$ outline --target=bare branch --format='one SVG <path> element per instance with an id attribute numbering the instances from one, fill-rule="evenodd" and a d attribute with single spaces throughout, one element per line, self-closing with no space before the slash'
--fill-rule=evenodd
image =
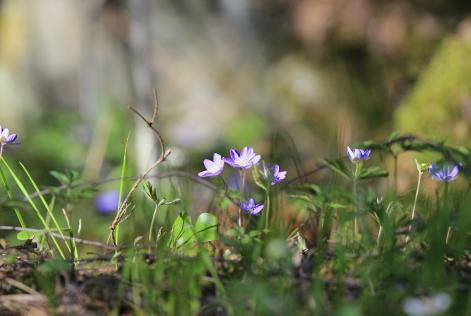
<path id="1" fill-rule="evenodd" d="M 153 114 L 150 120 L 149 120 L 137 110 L 131 106 L 130 108 L 134 113 L 140 117 L 155 134 L 160 144 L 160 155 L 158 159 L 141 175 L 137 178 L 132 187 L 125 198 L 118 211 L 116 216 L 111 225 L 110 228 L 111 235 L 115 249 L 117 249 L 117 244 L 115 232 L 116 228 L 123 219 L 129 206 L 129 201 L 132 195 L 137 189 L 144 179 L 160 164 L 166 160 L 169 155 L 170 155 L 171 151 L 165 149 L 165 143 L 160 133 L 153 125 L 155 123 L 154 121 L 157 115 L 158 107 L 157 93 L 154 91 L 155 100 L 154 105 L 154 109 Z"/>
<path id="2" fill-rule="evenodd" d="M 155 103 L 153 114 L 151 120 L 153 123 L 156 119 L 159 108 L 159 103 L 158 98 L 157 89 L 154 89 L 154 105 Z"/>

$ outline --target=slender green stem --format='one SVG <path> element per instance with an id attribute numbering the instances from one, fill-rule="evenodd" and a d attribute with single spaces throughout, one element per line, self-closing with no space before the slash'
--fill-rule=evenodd
<path id="1" fill-rule="evenodd" d="M 229 190 L 228 184 L 227 183 L 222 175 L 220 175 L 219 178 L 221 179 L 224 186 L 224 191 L 225 195 L 227 195 Z"/>
<path id="2" fill-rule="evenodd" d="M 158 203 L 156 203 L 151 221 L 149 232 L 149 234 L 148 239 L 150 243 L 152 240 L 152 235 L 154 224 L 156 217 L 157 212 L 160 204 Z"/>
<path id="3" fill-rule="evenodd" d="M 14 196 L 10 187 L 8 184 L 6 177 L 0 165 L 0 176 L 1 178 L 9 199 L 12 200 L 14 199 Z M 17 218 L 19 221 L 22 228 L 26 228 L 26 226 L 22 216 L 18 208 L 15 207 L 14 210 L 15 213 Z M 0 155 L 0 159 L 4 159 L 2 158 L 1 157 L 1 153 Z"/>
<path id="4" fill-rule="evenodd" d="M 443 208 L 446 209 L 448 208 L 448 197 L 449 187 L 449 183 L 445 181 L 444 191 L 444 195 Z"/>
<path id="5" fill-rule="evenodd" d="M 270 192 L 269 188 L 265 190 L 266 194 L 266 200 L 265 207 L 266 211 L 265 218 L 265 229 L 268 229 L 269 225 L 270 217 Z"/>
<path id="6" fill-rule="evenodd" d="M 452 227 L 450 226 L 448 226 L 447 232 L 445 240 L 445 242 L 447 245 L 452 232 Z"/>
<path id="7" fill-rule="evenodd" d="M 71 252 L 73 256 L 74 265 L 75 267 L 75 263 L 79 261 L 78 249 L 77 247 L 73 233 L 73 229 L 71 225 L 71 222 L 69 218 L 70 217 L 66 210 L 63 208 L 62 210 L 64 217 L 66 221 L 69 232 L 69 237 Z"/>
<path id="8" fill-rule="evenodd" d="M 352 191 L 354 206 L 354 214 L 353 227 L 354 235 L 355 237 L 358 233 L 358 205 L 357 192 L 357 188 L 358 174 L 360 166 L 360 162 L 356 162 L 355 165 L 355 170 L 353 180 L 353 193 Z"/>
<path id="9" fill-rule="evenodd" d="M 416 207 L 418 199 L 421 182 L 422 177 L 423 173 L 422 171 L 419 171 L 418 179 L 417 184 L 415 196 L 412 210 L 411 215 L 411 222 L 415 219 Z M 412 224 L 410 224 L 408 228 L 408 234 L 406 238 L 406 244 L 407 244 L 410 238 L 410 234 L 412 229 Z"/>
<path id="10" fill-rule="evenodd" d="M 396 195 L 398 191 L 398 156 L 397 154 L 393 154 L 394 160 L 394 191 Z"/>
<path id="11" fill-rule="evenodd" d="M 447 216 L 449 213 L 448 203 L 449 189 L 449 183 L 446 181 L 445 180 L 444 195 L 443 210 Z M 448 244 L 452 228 L 450 224 L 447 229 L 447 231 L 445 239 L 445 244 Z M 446 220 L 448 221 L 448 216 Z"/>
<path id="12" fill-rule="evenodd" d="M 119 193 L 118 206 L 118 210 L 120 210 L 122 205 L 122 201 L 124 192 L 124 181 L 126 172 L 127 162 L 127 155 L 128 145 L 130 134 L 128 134 L 125 143 L 123 158 L 121 169 L 120 180 Z M 120 244 L 119 243 L 119 226 L 120 228 L 119 222 L 116 226 L 115 233 L 115 237 L 116 245 Z M 115 253 L 117 254 L 118 251 L 116 249 Z"/>
<path id="13" fill-rule="evenodd" d="M 243 199 L 245 195 L 245 182 L 246 174 L 244 169 L 241 169 L 240 172 L 240 193 L 241 199 Z M 241 227 L 243 226 L 243 221 L 242 210 L 239 205 L 238 216 L 238 226 Z"/>

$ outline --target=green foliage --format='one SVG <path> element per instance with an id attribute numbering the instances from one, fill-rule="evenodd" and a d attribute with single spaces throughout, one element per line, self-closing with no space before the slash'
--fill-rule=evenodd
<path id="1" fill-rule="evenodd" d="M 454 36 L 448 36 L 441 44 L 429 64 L 420 76 L 412 92 L 401 105 L 396 113 L 396 129 L 401 132 L 409 132 L 434 138 L 436 137 L 445 138 L 453 143 L 470 145 L 466 116 L 462 114 L 466 112 L 465 108 L 469 106 L 465 98 L 471 93 L 471 45 L 465 39 Z"/>
<path id="2" fill-rule="evenodd" d="M 117 294 L 108 302 L 117 312 L 126 308 L 139 315 L 275 315 L 298 314 L 341 315 L 403 315 L 402 304 L 407 298 L 427 296 L 444 291 L 453 301 L 449 314 L 466 315 L 471 310 L 461 289 L 467 289 L 466 274 L 470 249 L 471 201 L 469 190 L 458 181 L 446 185 L 437 183 L 436 193 L 420 187 L 407 192 L 381 191 L 374 184 L 389 176 L 380 159 L 387 155 L 395 157 L 404 152 L 432 152 L 439 157 L 437 163 L 461 163 L 460 177 L 469 180 L 470 151 L 465 148 L 455 148 L 442 141 L 423 139 L 408 135 L 394 134 L 385 142 L 368 141 L 354 146 L 373 149 L 374 153 L 370 160 L 353 163 L 346 159 L 324 160 L 325 170 L 340 177 L 326 177 L 314 183 L 309 180 L 275 188 L 266 185 L 257 170 L 250 187 L 271 193 L 273 216 L 268 227 L 264 229 L 265 218 L 246 215 L 240 227 L 235 216 L 237 201 L 247 196 L 237 190 L 216 192 L 206 212 L 194 213 L 185 212 L 187 197 L 174 183 L 167 186 L 160 180 L 156 186 L 144 181 L 141 194 L 135 194 L 129 202 L 134 211 L 128 213 L 129 225 L 122 225 L 121 245 L 129 245 L 118 249 L 107 264 L 114 263 L 119 275 Z M 25 183 L 5 161 L 2 165 L 6 169 L 28 204 L 17 198 L 5 199 L 1 205 L 21 210 L 33 208 L 43 226 L 39 233 L 18 232 L 18 239 L 39 241 L 42 249 L 49 247 L 45 241 L 57 239 L 56 249 L 63 231 L 71 232 L 73 225 L 67 220 L 67 230 L 54 222 L 55 196 L 70 190 L 70 196 L 83 185 L 77 172 L 51 172 L 62 185 L 48 192 L 53 197 L 48 201 L 24 166 Z M 58 304 L 56 291 L 58 275 L 75 275 L 74 269 L 80 266 L 77 259 L 85 256 L 80 245 L 73 240 L 73 260 L 68 261 L 54 257 L 38 264 L 33 271 L 37 289 L 49 296 L 52 307 Z M 426 183 L 429 162 L 416 162 L 418 173 Z M 11 262 L 9 256 L 2 263 L 18 264 L 19 258 Z M 417 214 L 411 218 L 411 209 L 416 207 Z M 129 227 L 134 228 L 134 235 L 127 231 Z M 32 186 L 35 191 L 29 192 L 27 186 Z"/>
<path id="3" fill-rule="evenodd" d="M 190 217 L 186 213 L 181 213 L 175 220 L 172 226 L 172 231 L 170 245 L 172 248 L 192 251 L 194 242 L 207 242 L 217 240 L 217 228 L 218 220 L 214 215 L 207 213 L 201 213 L 198 217 L 194 226 Z"/>
<path id="4" fill-rule="evenodd" d="M 195 225 L 195 231 L 196 237 L 199 242 L 204 242 L 213 241 L 217 239 L 217 228 L 218 220 L 216 216 L 212 214 L 208 213 L 203 213 L 198 216 Z"/>
<path id="5" fill-rule="evenodd" d="M 326 165 L 326 166 L 337 174 L 344 178 L 348 180 L 351 180 L 356 176 L 353 170 L 347 166 L 344 160 L 334 160 L 324 159 L 323 161 Z M 362 180 L 377 178 L 388 177 L 389 173 L 381 167 L 375 166 L 370 167 L 365 169 L 362 163 L 360 163 L 360 168 L 356 177 L 357 179 Z"/>

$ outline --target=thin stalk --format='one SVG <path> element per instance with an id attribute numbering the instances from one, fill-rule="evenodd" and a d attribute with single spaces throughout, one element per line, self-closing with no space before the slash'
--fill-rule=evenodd
<path id="1" fill-rule="evenodd" d="M 398 189 L 398 156 L 397 154 L 393 154 L 394 160 L 394 191 L 397 195 Z"/>
<path id="2" fill-rule="evenodd" d="M 8 184 L 6 177 L 1 167 L 0 168 L 0 176 L 2 180 L 4 186 L 8 197 L 8 199 L 13 200 L 14 198 L 12 191 L 9 185 Z M 21 227 L 26 228 L 26 226 L 22 216 L 18 208 L 15 207 L 14 210 L 15 213 L 17 218 L 20 223 Z M 0 153 L 0 159 L 4 159 L 2 158 L 1 157 L 1 151 Z M 0 147 L 1 148 L 3 148 L 3 146 Z"/>
<path id="3" fill-rule="evenodd" d="M 383 228 L 381 224 L 379 224 L 379 228 L 377 238 L 377 247 L 379 247 L 379 243 L 381 238 Z"/>
<path id="4" fill-rule="evenodd" d="M 354 211 L 354 218 L 353 222 L 354 228 L 354 238 L 358 233 L 358 217 L 357 219 L 358 213 L 357 188 L 358 174 L 360 163 L 356 161 L 355 166 L 355 171 L 353 181 L 353 191 Z"/>
<path id="5" fill-rule="evenodd" d="M 415 196 L 412 210 L 411 217 L 411 222 L 415 219 L 416 209 L 419 193 L 423 172 L 419 170 L 418 179 Z M 412 229 L 412 224 L 410 224 L 408 230 L 408 232 L 405 243 L 407 244 L 410 238 L 410 234 Z"/>
<path id="6" fill-rule="evenodd" d="M 224 194 L 227 195 L 228 195 L 229 188 L 227 183 L 222 175 L 220 175 L 219 178 L 221 179 L 224 186 Z"/>
<path id="7" fill-rule="evenodd" d="M 130 135 L 129 132 L 125 142 L 125 144 L 121 169 L 120 180 L 119 192 L 118 205 L 118 210 L 122 208 L 121 207 L 124 189 L 124 180 L 126 171 L 127 163 L 127 156 L 128 144 Z M 119 243 L 119 222 L 116 226 L 115 235 L 116 245 L 120 244 Z"/>
<path id="8" fill-rule="evenodd" d="M 64 217 L 66 221 L 69 232 L 70 242 L 71 245 L 70 246 L 72 250 L 73 259 L 74 265 L 75 267 L 75 263 L 79 261 L 79 258 L 77 246 L 73 235 L 73 230 L 70 222 L 69 217 L 66 210 L 63 208 L 62 210 Z"/>
<path id="9" fill-rule="evenodd" d="M 269 225 L 270 213 L 270 192 L 269 188 L 265 190 L 266 194 L 266 201 L 265 206 L 266 210 L 265 223 L 265 229 L 268 229 Z"/>
<path id="10" fill-rule="evenodd" d="M 444 183 L 445 183 L 444 190 L 444 208 L 447 208 L 448 206 L 448 196 L 449 188 L 449 184 L 446 180 Z"/>
<path id="11" fill-rule="evenodd" d="M 148 237 L 148 241 L 151 242 L 152 240 L 152 235 L 154 224 L 156 217 L 157 212 L 160 205 L 159 203 L 156 203 L 151 221 Z"/>
<path id="12" fill-rule="evenodd" d="M 240 172 L 240 193 L 242 199 L 245 195 L 245 182 L 246 174 L 244 169 L 241 169 Z M 242 211 L 241 207 L 239 205 L 238 216 L 238 226 L 241 227 L 243 226 L 243 222 Z"/>
<path id="13" fill-rule="evenodd" d="M 448 214 L 448 204 L 449 182 L 445 181 L 444 194 L 444 211 L 446 211 L 447 216 Z M 451 232 L 452 227 L 449 225 L 447 229 L 447 231 L 445 239 L 445 243 L 448 244 L 448 242 Z"/>
<path id="14" fill-rule="evenodd" d="M 446 243 L 447 245 L 452 232 L 452 227 L 450 226 L 448 226 L 446 237 L 445 241 Z"/>

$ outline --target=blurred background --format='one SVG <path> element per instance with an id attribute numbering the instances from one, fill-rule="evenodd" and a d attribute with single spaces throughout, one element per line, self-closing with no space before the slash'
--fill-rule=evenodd
<path id="1" fill-rule="evenodd" d="M 0 5 L 0 124 L 18 133 L 21 146 L 9 146 L 7 155 L 26 163 L 40 184 L 57 184 L 48 171 L 68 168 L 80 171 L 85 179 L 90 181 L 118 175 L 126 136 L 130 133 L 130 158 L 138 173 L 153 161 L 158 147 L 155 139 L 127 108 L 133 105 L 148 116 L 152 113 L 153 89 L 157 88 L 160 107 L 157 124 L 173 152 L 165 168 L 186 170 L 194 174 L 202 168 L 201 161 L 217 151 L 224 155 L 230 149 L 250 145 L 270 160 L 281 162 L 292 178 L 298 172 L 309 171 L 319 158 L 343 156 L 345 146 L 356 141 L 387 138 L 392 131 L 411 132 L 424 136 L 445 139 L 452 145 L 471 145 L 471 2 L 438 0 L 391 1 L 367 0 L 208 0 L 204 1 L 124 0 L 1 0 Z"/>

